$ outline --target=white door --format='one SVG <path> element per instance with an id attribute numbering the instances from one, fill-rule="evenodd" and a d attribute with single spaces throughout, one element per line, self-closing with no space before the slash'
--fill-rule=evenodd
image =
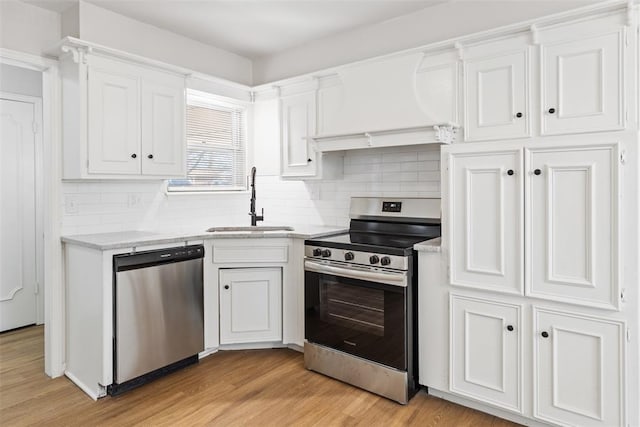
<path id="1" fill-rule="evenodd" d="M 603 308 L 618 308 L 617 251 L 617 152 L 616 145 L 584 148 L 544 149 L 527 151 L 527 185 L 529 196 L 527 223 L 529 234 L 527 253 L 530 267 L 526 293 L 531 296 Z"/>
<path id="2" fill-rule="evenodd" d="M 521 306 L 452 294 L 450 299 L 451 309 L 451 326 L 450 330 L 451 360 L 450 369 L 451 391 L 484 402 L 506 409 L 518 412 L 522 412 L 521 379 L 521 367 L 520 363 L 522 355 L 521 336 Z"/>
<path id="3" fill-rule="evenodd" d="M 313 136 L 316 130 L 316 108 L 315 91 L 286 97 L 281 99 L 281 125 L 283 166 L 282 167 L 282 176 L 312 176 L 316 174 L 316 155 L 310 144 L 308 137 Z"/>
<path id="4" fill-rule="evenodd" d="M 624 127 L 623 114 L 623 101 L 622 76 L 623 62 L 622 58 L 623 35 L 621 31 L 608 34 L 542 46 L 542 109 L 542 134 L 561 134 L 620 129 Z"/>
<path id="5" fill-rule="evenodd" d="M 282 274 L 280 268 L 239 268 L 235 269 L 219 269 L 220 301 L 220 344 L 232 344 L 256 342 L 282 341 Z"/>
<path id="6" fill-rule="evenodd" d="M 528 49 L 522 51 L 488 58 L 466 60 L 464 64 L 465 94 L 465 140 L 473 141 L 495 139 L 525 137 L 530 135 L 530 124 L 528 98 Z"/>
<path id="7" fill-rule="evenodd" d="M 36 224 L 36 172 L 35 168 L 36 162 L 35 104 L 4 99 L 0 99 L 0 127 L 1 131 L 0 148 L 0 185 L 1 189 L 0 206 L 0 331 L 36 323 L 37 317 L 36 301 L 37 281 Z"/>
<path id="8" fill-rule="evenodd" d="M 140 78 L 132 73 L 127 73 L 127 68 L 120 69 L 116 68 L 119 64 L 113 65 L 106 61 L 102 62 L 94 58 L 93 65 L 89 67 L 88 96 L 88 173 L 105 174 L 140 174 L 140 140 L 141 136 L 140 125 Z"/>
<path id="9" fill-rule="evenodd" d="M 534 383 L 535 390 L 534 409 L 534 416 L 554 424 L 584 426 L 618 426 L 627 425 L 624 421 L 624 366 L 622 361 L 624 356 L 624 324 L 614 321 L 570 314 L 534 307 L 534 335 L 535 368 Z"/>
<path id="10" fill-rule="evenodd" d="M 151 81 L 143 80 L 142 85 L 142 148 L 141 153 L 142 173 L 146 175 L 169 176 L 185 176 L 186 166 L 185 154 L 186 150 L 185 127 L 185 102 L 184 79 L 176 78 L 176 84 L 161 84 Z"/>
<path id="11" fill-rule="evenodd" d="M 454 154 L 449 155 L 449 221 L 450 280 L 451 284 L 515 294 L 523 294 L 523 262 L 522 258 L 523 242 L 523 187 L 521 150 L 494 152 Z"/>

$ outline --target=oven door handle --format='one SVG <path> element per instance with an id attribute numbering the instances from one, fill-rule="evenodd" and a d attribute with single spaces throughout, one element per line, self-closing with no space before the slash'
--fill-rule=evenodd
<path id="1" fill-rule="evenodd" d="M 332 274 L 343 277 L 347 277 L 355 279 L 373 281 L 387 284 L 397 286 L 407 287 L 407 277 L 406 273 L 400 272 L 396 273 L 392 272 L 368 271 L 353 269 L 331 265 L 310 260 L 305 260 L 304 265 L 306 271 L 321 273 Z"/>

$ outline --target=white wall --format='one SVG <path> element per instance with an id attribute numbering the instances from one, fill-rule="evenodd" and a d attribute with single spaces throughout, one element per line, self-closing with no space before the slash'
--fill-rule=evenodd
<path id="1" fill-rule="evenodd" d="M 238 55 L 153 26 L 115 13 L 86 2 L 81 1 L 79 5 L 79 35 L 81 39 L 147 57 L 244 84 L 250 84 L 252 80 L 252 64 L 250 60 Z M 73 25 L 65 24 L 65 29 L 73 29 Z"/>
<path id="2" fill-rule="evenodd" d="M 319 40 L 254 61 L 253 82 L 257 85 L 328 68 L 364 59 L 422 46 L 427 44 L 527 20 L 567 10 L 597 2 L 596 0 L 561 0 L 481 1 L 467 0 L 444 3 L 377 24 L 371 25 Z"/>
<path id="3" fill-rule="evenodd" d="M 37 97 L 42 97 L 42 73 L 37 71 L 27 69 L 13 66 L 8 64 L 0 63 L 0 92 L 6 92 Z"/>
<path id="4" fill-rule="evenodd" d="M 166 195 L 164 191 L 164 183 L 159 181 L 145 182 L 120 182 L 106 181 L 89 183 L 63 183 L 63 200 L 61 208 L 63 213 L 62 234 L 80 234 L 145 229 L 178 231 L 183 230 L 191 231 L 215 226 L 239 223 L 248 218 L 248 194 L 194 195 Z M 240 218 L 236 218 L 240 212 L 244 213 Z"/>
<path id="5" fill-rule="evenodd" d="M 0 47 L 39 55 L 56 44 L 61 39 L 60 15 L 51 11 L 14 0 L 0 0 Z"/>
<path id="6" fill-rule="evenodd" d="M 77 38 L 80 38 L 80 6 L 78 2 L 72 6 L 64 10 L 61 14 L 61 30 L 63 36 L 69 36 Z"/>

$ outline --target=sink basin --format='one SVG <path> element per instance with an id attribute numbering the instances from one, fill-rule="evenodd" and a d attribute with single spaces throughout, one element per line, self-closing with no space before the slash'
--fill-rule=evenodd
<path id="1" fill-rule="evenodd" d="M 208 232 L 254 232 L 277 231 L 292 231 L 295 229 L 290 226 L 230 226 L 224 227 L 213 227 L 206 230 Z"/>

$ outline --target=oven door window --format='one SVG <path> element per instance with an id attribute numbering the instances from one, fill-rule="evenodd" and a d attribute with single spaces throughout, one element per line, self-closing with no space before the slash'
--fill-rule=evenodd
<path id="1" fill-rule="evenodd" d="M 305 336 L 308 341 L 323 345 L 399 369 L 405 370 L 407 366 L 406 345 L 405 288 L 401 287 L 307 271 L 305 275 Z"/>

